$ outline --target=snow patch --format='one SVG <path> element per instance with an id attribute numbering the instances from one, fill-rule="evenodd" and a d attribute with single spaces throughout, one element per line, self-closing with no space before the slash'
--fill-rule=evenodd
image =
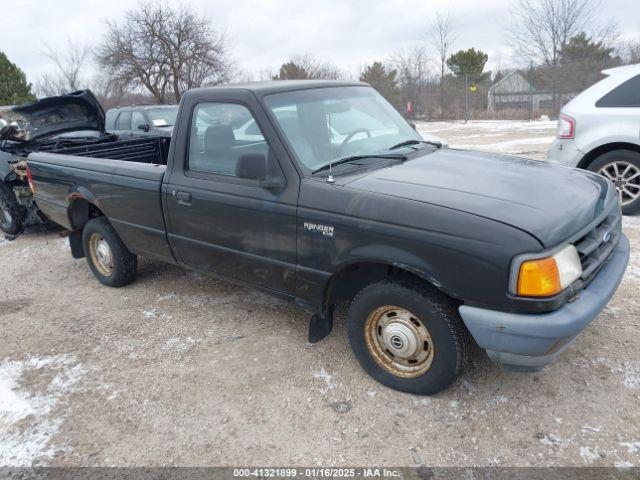
<path id="1" fill-rule="evenodd" d="M 562 447 L 562 448 L 566 447 L 571 440 L 564 439 L 553 434 L 544 434 L 540 439 L 541 443 L 548 446 L 558 447 Z"/>
<path id="2" fill-rule="evenodd" d="M 627 448 L 627 452 L 631 454 L 637 453 L 640 452 L 640 441 L 635 441 L 633 442 L 619 442 L 620 445 Z"/>
<path id="3" fill-rule="evenodd" d="M 485 144 L 454 143 L 450 144 L 452 148 L 458 148 L 494 152 L 515 153 L 521 150 L 520 146 L 550 144 L 556 138 L 552 136 L 547 137 L 535 137 L 511 140 L 501 142 Z"/>
<path id="4" fill-rule="evenodd" d="M 31 466 L 34 461 L 53 457 L 57 448 L 51 445 L 51 439 L 59 430 L 64 420 L 64 415 L 51 416 L 60 404 L 65 402 L 72 389 L 80 380 L 86 371 L 81 364 L 77 364 L 73 358 L 65 355 L 56 355 L 45 357 L 32 357 L 22 361 L 14 361 L 6 360 L 0 364 L 0 465 L 20 466 Z M 40 377 L 53 374 L 53 379 L 49 382 L 44 391 L 31 392 L 21 384 L 25 375 L 34 373 Z"/>
<path id="5" fill-rule="evenodd" d="M 583 433 L 591 432 L 596 433 L 600 432 L 601 428 L 587 425 L 585 425 L 581 427 L 582 434 Z"/>
<path id="6" fill-rule="evenodd" d="M 457 122 L 417 122 L 417 130 L 432 133 L 450 129 L 461 130 L 477 130 L 485 132 L 515 131 L 526 132 L 537 130 L 553 130 L 557 127 L 557 122 L 548 120 L 523 121 L 503 120 L 478 120 L 465 123 L 461 121 Z"/>
<path id="7" fill-rule="evenodd" d="M 622 382 L 625 387 L 629 389 L 636 389 L 640 388 L 640 362 L 625 362 L 617 367 L 611 368 L 611 372 L 614 373 L 620 374 L 624 377 Z"/>
<path id="8" fill-rule="evenodd" d="M 149 308 L 151 309 L 143 310 L 143 314 L 146 319 L 151 319 L 170 320 L 172 317 L 163 313 L 159 312 L 156 308 Z"/>
<path id="9" fill-rule="evenodd" d="M 327 388 L 320 390 L 323 395 L 329 391 L 327 390 L 332 390 L 337 387 L 333 381 L 334 376 L 328 373 L 324 368 L 325 367 L 320 367 L 319 369 L 313 372 L 313 377 L 316 379 L 323 380 Z"/>
<path id="10" fill-rule="evenodd" d="M 589 447 L 580 446 L 579 453 L 581 457 L 585 463 L 591 463 L 596 460 L 600 457 L 599 452 L 598 454 L 597 449 L 593 450 Z"/>

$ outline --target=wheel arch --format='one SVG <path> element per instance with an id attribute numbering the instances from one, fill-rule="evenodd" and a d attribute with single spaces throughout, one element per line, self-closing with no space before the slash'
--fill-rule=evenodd
<path id="1" fill-rule="evenodd" d="M 617 150 L 627 150 L 634 151 L 640 154 L 640 145 L 628 142 L 610 142 L 591 149 L 587 154 L 585 154 L 576 167 L 583 169 L 587 169 L 592 162 L 602 155 L 609 152 Z"/>
<path id="2" fill-rule="evenodd" d="M 342 300 L 348 300 L 352 298 L 361 290 L 368 285 L 385 280 L 413 279 L 421 282 L 429 287 L 441 292 L 455 300 L 455 296 L 445 287 L 426 269 L 415 264 L 372 257 L 357 258 L 340 264 L 326 282 L 323 292 L 323 301 L 322 306 L 325 310 Z"/>
<path id="3" fill-rule="evenodd" d="M 85 189 L 79 189 L 71 193 L 68 198 L 69 206 L 67 212 L 70 226 L 73 231 L 81 231 L 89 220 L 93 218 L 105 215 L 98 203 L 96 198 L 92 193 Z"/>

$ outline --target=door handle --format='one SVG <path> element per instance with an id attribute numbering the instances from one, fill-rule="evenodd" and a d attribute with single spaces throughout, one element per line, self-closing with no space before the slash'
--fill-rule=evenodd
<path id="1" fill-rule="evenodd" d="M 190 204 L 192 197 L 192 196 L 190 192 L 178 191 L 173 190 L 172 193 L 177 199 L 179 203 L 186 204 Z"/>

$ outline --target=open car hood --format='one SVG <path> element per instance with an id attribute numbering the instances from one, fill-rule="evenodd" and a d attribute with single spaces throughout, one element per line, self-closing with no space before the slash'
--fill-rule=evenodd
<path id="1" fill-rule="evenodd" d="M 2 112 L 0 116 L 8 122 L 17 122 L 20 128 L 8 137 L 11 141 L 28 142 L 72 131 L 91 130 L 104 132 L 105 122 L 105 113 L 100 104 L 90 90 L 81 90 L 71 93 L 53 97 L 48 97 L 32 102 L 17 106 Z"/>

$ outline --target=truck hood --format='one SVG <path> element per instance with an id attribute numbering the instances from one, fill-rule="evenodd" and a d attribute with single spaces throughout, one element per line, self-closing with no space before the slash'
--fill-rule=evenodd
<path id="1" fill-rule="evenodd" d="M 552 247 L 567 239 L 594 220 L 604 209 L 609 189 L 608 181 L 598 175 L 545 162 L 507 156 L 451 149 L 442 149 L 366 175 L 346 183 L 347 188 L 394 196 L 445 207 L 488 218 L 520 229 L 536 237 L 544 247 Z"/>
<path id="2" fill-rule="evenodd" d="M 11 140 L 22 142 L 30 142 L 47 137 L 73 131 L 90 130 L 104 132 L 105 120 L 105 114 L 100 104 L 90 90 L 82 90 L 59 96 L 48 97 L 32 102 L 17 106 L 2 112 L 0 116 L 8 122 L 17 122 L 20 128 L 8 137 Z"/>

